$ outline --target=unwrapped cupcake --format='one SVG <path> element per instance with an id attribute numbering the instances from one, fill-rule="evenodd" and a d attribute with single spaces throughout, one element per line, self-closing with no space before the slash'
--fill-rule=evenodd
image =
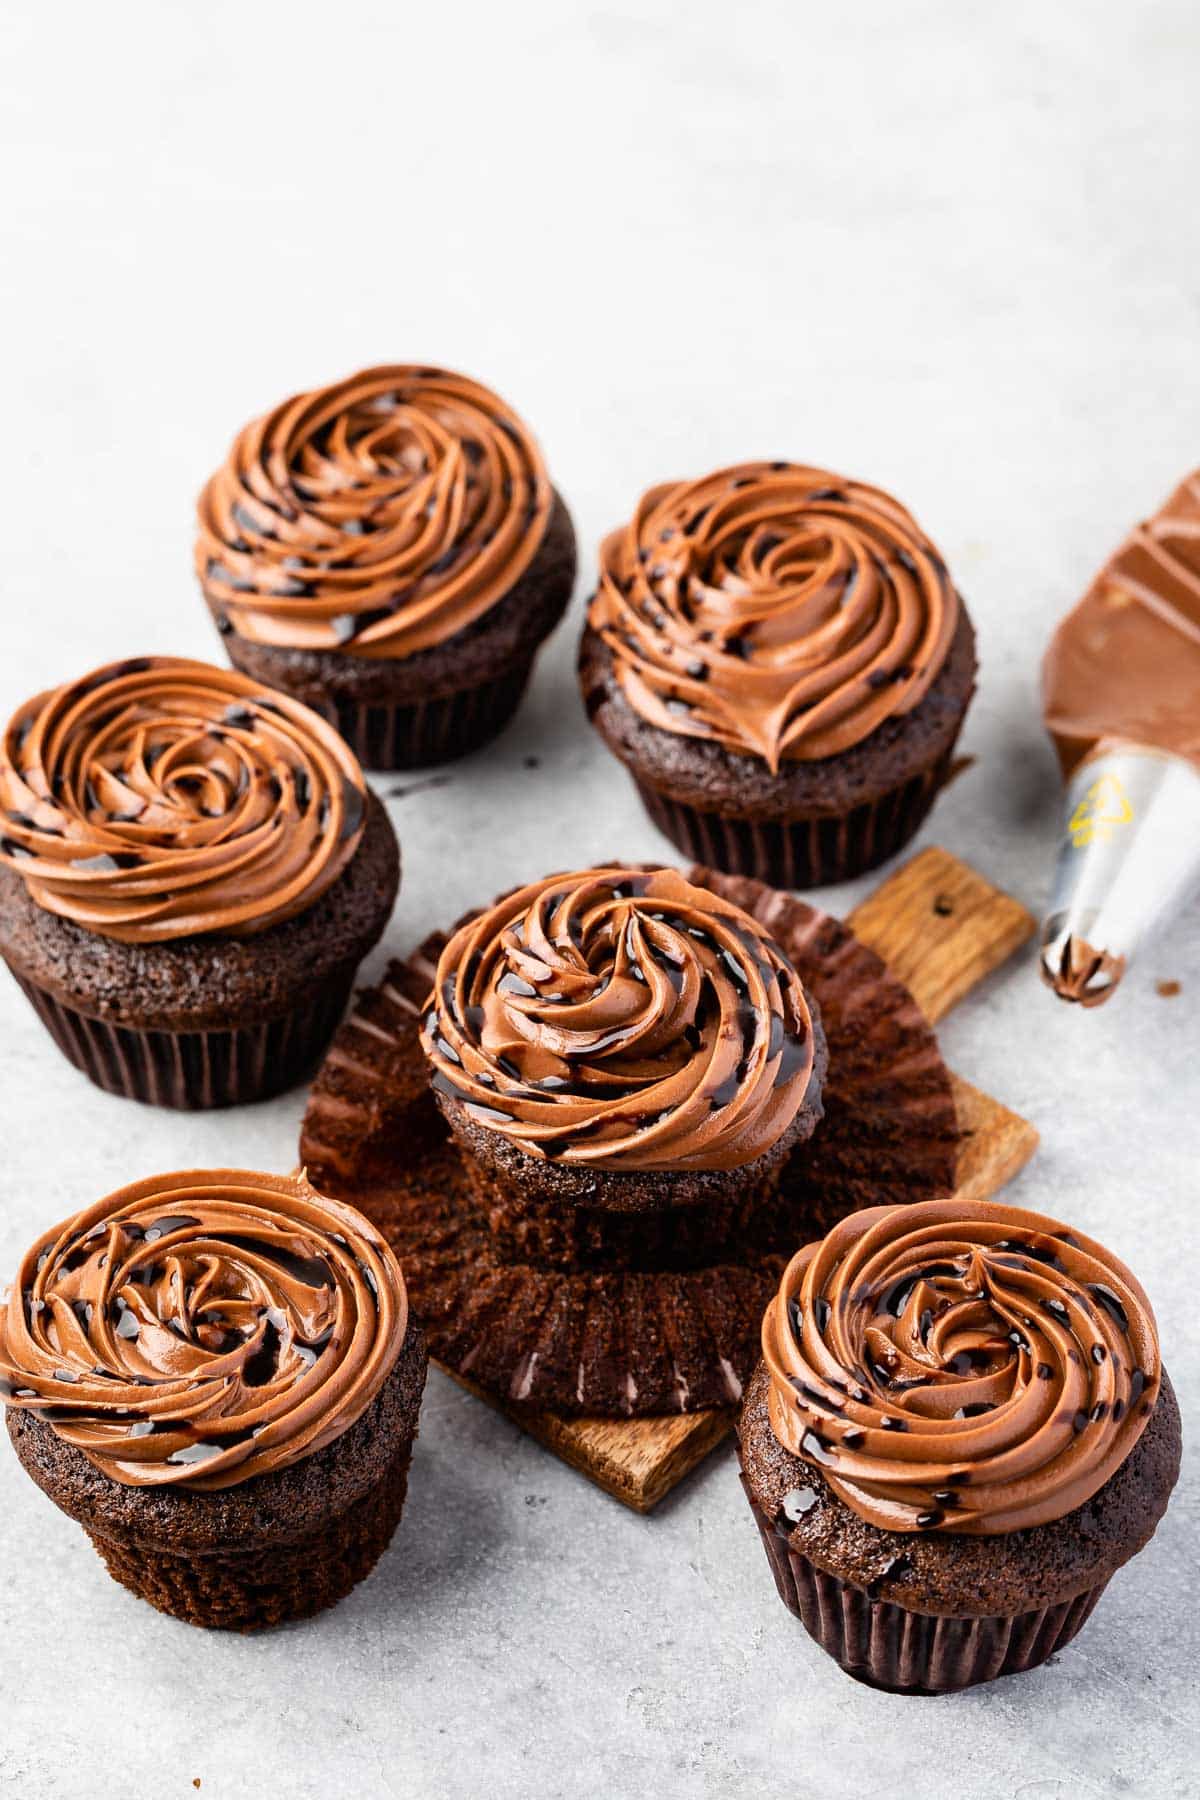
<path id="1" fill-rule="evenodd" d="M 784 1603 L 848 1673 L 875 1686 L 906 1692 L 945 1692 L 1037 1666 L 1080 1631 L 1113 1573 L 1147 1544 L 1166 1508 L 1180 1465 L 1180 1420 L 1146 1295 L 1129 1271 L 1099 1244 L 1058 1222 L 1019 1208 L 954 1199 L 856 1212 L 792 1259 L 763 1321 L 763 1359 L 748 1389 L 739 1425 L 743 1480 Z"/>
<path id="2" fill-rule="evenodd" d="M 84 1526 L 114 1578 L 162 1610 L 194 1624 L 248 1630 L 310 1615 L 336 1602 L 369 1573 L 392 1537 L 402 1511 L 426 1368 L 424 1342 L 410 1317 L 401 1269 L 382 1238 L 356 1211 L 317 1194 L 303 1177 L 218 1169 L 162 1175 L 125 1187 L 40 1237 L 25 1256 L 0 1312 L 0 1389 L 13 1445 L 26 1471 L 61 1509 Z"/>
<path id="3" fill-rule="evenodd" d="M 340 1019 L 360 961 L 379 939 L 390 916 L 399 884 L 399 854 L 391 824 L 342 738 L 307 708 L 234 671 L 174 658 L 144 657 L 116 663 L 36 697 L 16 711 L 0 746 L 0 954 L 65 1055 L 104 1089 L 141 1100 L 186 1109 L 255 1100 L 287 1088 L 310 1068 Z"/>
<path id="4" fill-rule="evenodd" d="M 435 1095 L 453 1136 L 487 1232 L 465 1238 L 458 1262 L 467 1292 L 450 1321 L 457 1345 L 443 1359 L 519 1400 L 535 1397 L 562 1410 L 625 1414 L 684 1410 L 740 1397 L 739 1349 L 748 1334 L 733 1282 L 709 1284 L 705 1367 L 682 1383 L 665 1348 L 693 1327 L 680 1275 L 726 1258 L 774 1195 L 789 1159 L 820 1123 L 827 1052 L 818 1011 L 788 957 L 750 913 L 671 869 L 614 866 L 558 874 L 517 890 L 462 925 L 444 945 L 420 1032 Z M 513 1267 L 534 1271 L 538 1304 L 498 1319 L 482 1301 L 484 1280 Z M 583 1321 L 574 1279 L 599 1270 L 622 1277 L 596 1296 Z"/>
<path id="5" fill-rule="evenodd" d="M 702 863 L 782 887 L 803 888 L 850 878 L 885 861 L 915 834 L 947 776 L 975 678 L 974 630 L 942 557 L 905 509 L 881 490 L 822 471 L 785 462 L 752 462 L 649 490 L 629 523 L 606 537 L 581 649 L 580 679 L 589 716 L 611 751 L 628 767 L 651 818 L 680 849 Z"/>
<path id="6" fill-rule="evenodd" d="M 397 769 L 464 755 L 502 730 L 521 700 L 538 648 L 563 615 L 575 578 L 575 539 L 570 517 L 528 428 L 495 393 L 462 375 L 435 367 L 388 364 L 290 398 L 242 430 L 199 499 L 195 570 L 233 664 L 305 702 L 335 723 L 368 768 Z"/>

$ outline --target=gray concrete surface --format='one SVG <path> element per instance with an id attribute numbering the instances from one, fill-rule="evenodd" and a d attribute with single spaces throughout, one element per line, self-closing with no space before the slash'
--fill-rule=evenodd
<path id="1" fill-rule="evenodd" d="M 585 556 L 649 481 L 755 455 L 808 458 L 894 487 L 942 544 L 979 620 L 984 676 L 966 736 L 976 762 L 925 831 L 1037 907 L 1047 887 L 1056 808 L 1054 765 L 1038 728 L 1034 671 L 1050 626 L 1118 535 L 1200 457 L 1197 423 L 1197 12 L 1183 0 L 1136 6 L 940 3 L 520 5 L 43 5 L 11 0 L 0 21 L 0 351 L 4 366 L 1 708 L 107 658 L 147 651 L 217 654 L 190 572 L 191 498 L 240 421 L 292 389 L 382 359 L 445 360 L 489 379 L 532 420 L 576 514 Z M 110 1583 L 85 1540 L 0 1453 L 0 1788 L 22 1796 L 322 1796 L 922 1796 L 922 1800 L 1181 1800 L 1198 1792 L 1196 1459 L 1157 1538 L 1054 1667 L 964 1698 L 909 1702 L 858 1689 L 821 1656 L 778 1604 L 727 1455 L 719 1455 L 650 1521 L 630 1516 L 488 1411 L 433 1377 L 401 1533 L 375 1578 L 330 1616 L 260 1641 L 207 1637 L 155 1615 Z M 1195 1421 L 1199 922 L 1195 911 L 1138 964 L 1111 1010 L 1085 1018 L 1053 1003 L 1024 959 L 973 997 L 942 1029 L 951 1065 L 1036 1120 L 1044 1147 L 1012 1195 L 1084 1226 L 1131 1260 L 1152 1294 L 1184 1408 Z M 548 867 L 665 850 L 583 722 L 571 679 L 579 601 L 514 728 L 440 788 L 390 801 L 407 868 L 386 951 L 400 951 L 464 906 Z M 131 1176 L 189 1163 L 291 1164 L 304 1095 L 224 1116 L 179 1119 L 105 1098 L 61 1061 L 10 983 L 0 981 L 0 1270 L 40 1227 Z"/>

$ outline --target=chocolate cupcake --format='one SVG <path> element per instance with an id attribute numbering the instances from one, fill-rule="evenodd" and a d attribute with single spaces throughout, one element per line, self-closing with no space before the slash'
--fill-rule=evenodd
<path id="1" fill-rule="evenodd" d="M 195 569 L 233 664 L 304 702 L 336 725 L 368 768 L 407 768 L 466 754 L 500 732 L 519 704 L 538 648 L 566 610 L 575 577 L 575 538 L 570 518 L 527 428 L 494 393 L 463 376 L 437 368 L 397 365 L 368 369 L 329 387 L 294 396 L 243 430 L 200 496 Z"/>
<path id="2" fill-rule="evenodd" d="M 657 486 L 643 497 L 631 522 L 606 538 L 580 653 L 580 679 L 589 716 L 611 751 L 628 767 L 651 819 L 690 858 L 783 887 L 803 888 L 853 877 L 893 856 L 914 835 L 947 777 L 976 674 L 973 627 L 939 553 L 899 502 L 877 489 L 815 469 L 775 462 L 742 464 L 694 481 Z"/>
<path id="3" fill-rule="evenodd" d="M 31 700 L 11 719 L 0 750 L 0 953 L 64 1054 L 103 1088 L 129 1097 L 179 1108 L 212 1107 L 262 1098 L 292 1085 L 311 1067 L 337 1024 L 361 959 L 382 935 L 399 887 L 399 855 L 391 825 L 342 739 L 308 709 L 235 672 L 175 658 L 141 658 L 115 664 Z"/>
<path id="4" fill-rule="evenodd" d="M 424 1342 L 411 1319 L 399 1264 L 374 1229 L 353 1209 L 317 1194 L 304 1179 L 228 1170 L 162 1175 L 121 1189 L 40 1238 L 26 1254 L 0 1316 L 0 1384 L 11 1440 L 26 1471 L 61 1509 L 84 1526 L 114 1578 L 165 1612 L 198 1625 L 250 1630 L 309 1615 L 333 1604 L 369 1573 L 393 1535 L 403 1506 L 426 1369 Z"/>
<path id="5" fill-rule="evenodd" d="M 312 1087 L 299 1154 L 322 1188 L 358 1207 L 383 1231 L 398 1256 L 434 1359 L 500 1403 L 576 1415 L 655 1416 L 738 1403 L 759 1361 L 762 1314 L 795 1247 L 862 1205 L 940 1197 L 954 1190 L 962 1145 L 952 1084 L 931 1028 L 910 994 L 844 925 L 809 905 L 750 880 L 692 867 L 686 881 L 749 915 L 800 975 L 814 1030 L 814 1075 L 825 1066 L 815 1020 L 829 1046 L 820 1125 L 787 1159 L 774 1191 L 740 1218 L 734 1206 L 723 1222 L 698 1202 L 631 1211 L 538 1201 L 530 1218 L 509 1190 L 489 1205 L 490 1177 L 450 1129 L 429 1081 L 430 997 L 448 936 L 438 931 L 355 998 Z M 668 1184 L 684 1177 L 662 1169 L 644 1177 Z M 517 1169 L 543 1172 L 536 1157 L 525 1154 Z M 589 1176 L 608 1190 L 610 1171 Z"/>
<path id="6" fill-rule="evenodd" d="M 819 1017 L 790 960 L 751 914 L 670 869 L 610 867 L 552 876 L 510 894 L 457 930 L 443 948 L 422 1033 L 435 1094 L 489 1213 L 493 1229 L 542 1260 L 628 1263 L 651 1255 L 672 1264 L 710 1250 L 768 1199 L 791 1152 L 812 1133 L 820 1118 L 826 1051 Z"/>
<path id="7" fill-rule="evenodd" d="M 854 1677 L 889 1690 L 931 1694 L 1037 1666 L 1079 1632 L 1113 1573 L 1147 1544 L 1166 1507 L 1180 1467 L 1180 1422 L 1175 1396 L 1161 1366 L 1154 1319 L 1144 1292 L 1127 1269 L 1095 1242 L 1051 1219 L 1013 1207 L 949 1200 L 857 1212 L 793 1258 L 763 1321 L 763 1359 L 750 1385 L 739 1422 L 743 1479 L 782 1598 L 816 1640 Z"/>

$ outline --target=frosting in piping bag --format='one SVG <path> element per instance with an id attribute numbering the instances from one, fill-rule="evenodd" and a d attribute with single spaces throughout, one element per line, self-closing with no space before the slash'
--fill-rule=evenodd
<path id="1" fill-rule="evenodd" d="M 769 1409 L 773 1433 L 791 1453 L 819 1466 L 831 1489 L 865 1520 L 885 1530 L 996 1534 L 1045 1523 L 1085 1503 L 1125 1461 L 1154 1409 L 1161 1373 L 1156 1328 L 1146 1295 L 1125 1266 L 1090 1238 L 1023 1209 L 950 1199 L 911 1206 L 871 1209 L 853 1214 L 791 1261 L 763 1322 L 763 1351 L 770 1374 Z"/>
<path id="2" fill-rule="evenodd" d="M 104 936 L 142 943 L 218 931 L 236 936 L 259 932 L 310 907 L 336 881 L 358 848 L 365 822 L 367 787 L 355 757 L 335 731 L 305 706 L 238 673 L 180 659 L 142 658 L 113 665 L 29 701 L 10 721 L 0 751 L 0 860 L 21 875 L 38 905 Z"/>
<path id="3" fill-rule="evenodd" d="M 1187 477 L 1150 521 L 1135 528 L 1104 565 L 1081 601 L 1061 622 L 1049 646 L 1042 671 L 1046 722 L 1067 773 L 1099 743 L 1125 741 L 1176 753 L 1200 766 L 1200 470 Z"/>
<path id="4" fill-rule="evenodd" d="M 788 761 L 810 761 L 836 755 L 863 740 L 888 717 L 909 712 L 921 702 L 944 663 L 958 621 L 959 601 L 940 555 L 904 508 L 882 491 L 814 468 L 758 461 L 724 469 L 700 480 L 662 485 L 645 493 L 631 522 L 608 536 L 601 547 L 599 583 L 588 619 L 610 649 L 619 686 L 634 709 L 652 724 L 674 733 L 711 739 L 736 752 L 761 756 L 775 772 Z"/>
<path id="5" fill-rule="evenodd" d="M 804 1103 L 814 1071 L 813 1016 L 798 976 L 785 955 L 748 914 L 669 869 L 607 868 L 554 876 L 516 891 L 455 931 L 439 959 L 435 990 L 421 1029 L 435 1088 L 463 1105 L 470 1120 L 506 1137 L 531 1154 L 603 1169 L 721 1169 L 743 1166 L 774 1146 Z"/>
<path id="6" fill-rule="evenodd" d="M 225 463 L 205 486 L 198 504 L 197 574 L 219 626 L 259 643 L 302 649 L 341 650 L 359 657 L 400 659 L 454 636 L 503 598 L 529 567 L 545 535 L 554 497 L 539 449 L 526 427 L 496 394 L 463 376 L 439 368 L 395 364 L 368 369 L 334 385 L 294 396 L 240 432 Z"/>
<path id="7" fill-rule="evenodd" d="M 220 1170 L 162 1175 L 123 1188 L 42 1237 L 27 1253 L 0 1313 L 0 1396 L 7 1405 L 34 1411 L 105 1474 L 122 1485 L 220 1489 L 290 1465 L 338 1438 L 370 1406 L 397 1360 L 407 1330 L 408 1308 L 402 1276 L 391 1250 L 356 1211 L 317 1194 L 303 1177 Z"/>

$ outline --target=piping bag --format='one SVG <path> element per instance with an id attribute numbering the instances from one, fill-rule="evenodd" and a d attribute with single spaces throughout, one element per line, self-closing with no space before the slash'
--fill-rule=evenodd
<path id="1" fill-rule="evenodd" d="M 1040 959 L 1043 978 L 1064 1000 L 1095 1007 L 1113 994 L 1132 956 L 1200 886 L 1200 469 L 1184 480 L 1157 514 L 1128 535 L 1054 634 L 1043 665 L 1044 713 L 1065 777 L 1064 821 L 1051 902 L 1042 929 Z"/>

